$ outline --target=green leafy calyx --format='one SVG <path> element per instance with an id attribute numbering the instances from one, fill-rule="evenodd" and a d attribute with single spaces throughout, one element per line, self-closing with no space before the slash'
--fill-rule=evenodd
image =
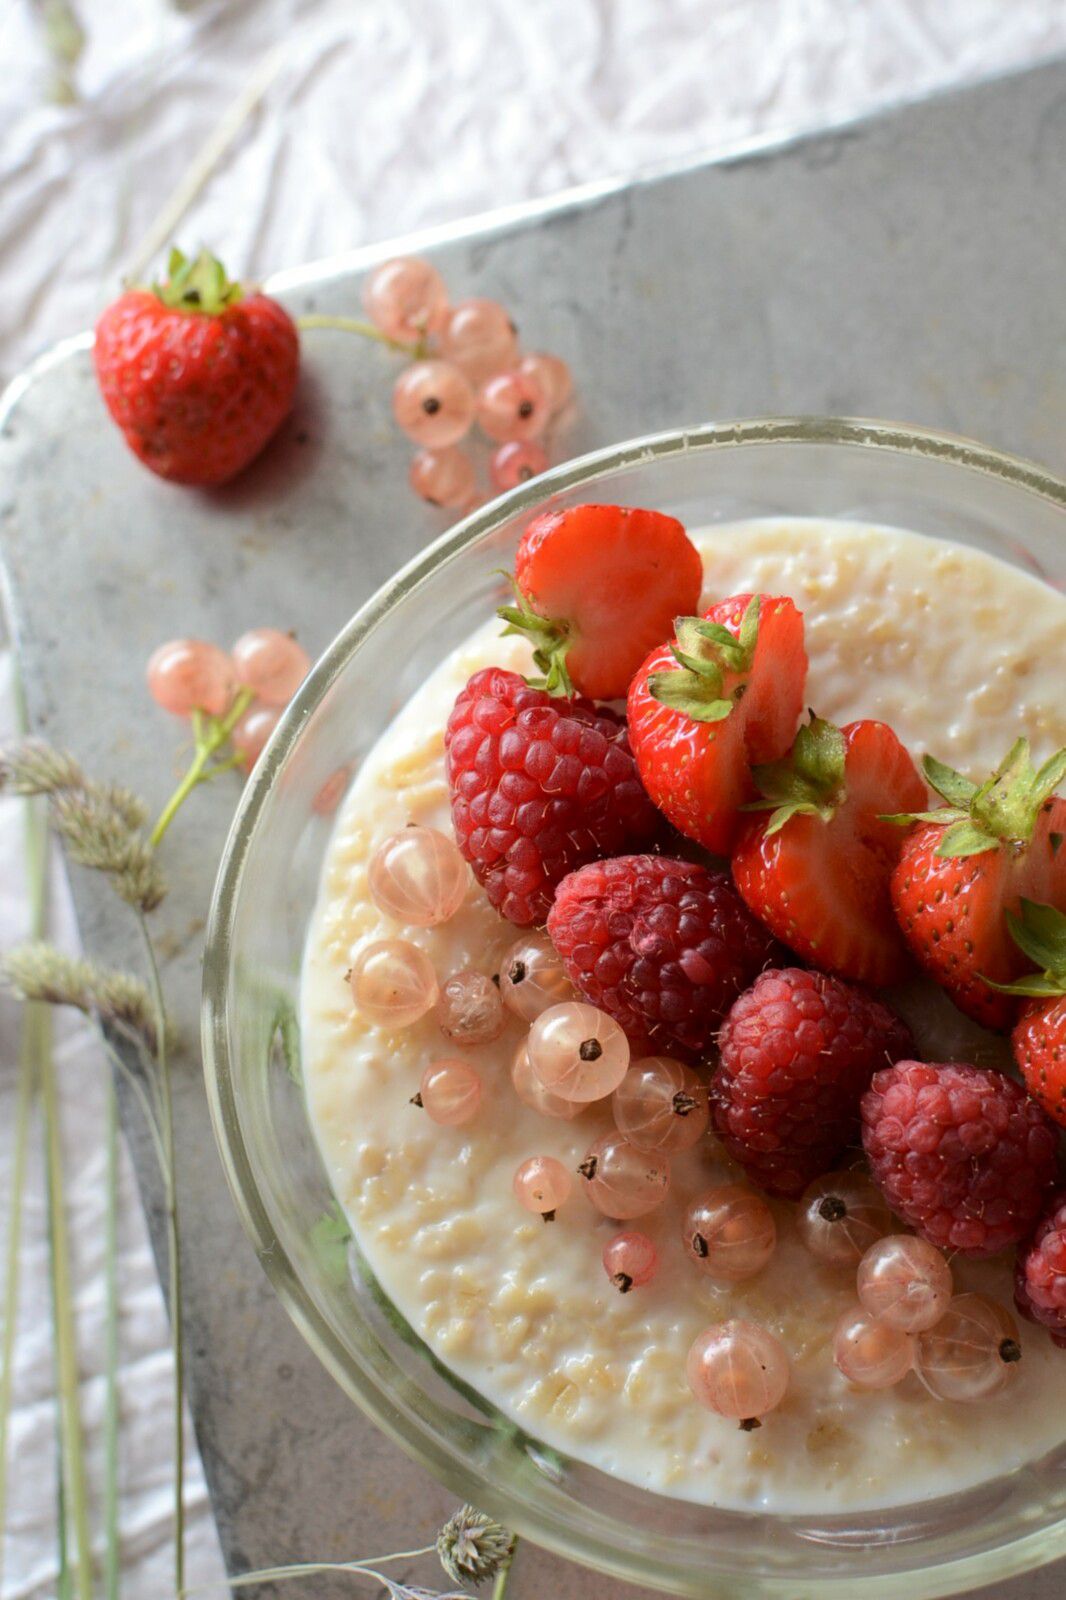
<path id="1" fill-rule="evenodd" d="M 566 656 L 572 642 L 571 630 L 566 620 L 546 618 L 534 610 L 527 597 L 510 574 L 503 573 L 513 588 L 516 604 L 498 607 L 497 616 L 507 624 L 501 636 L 520 635 L 527 637 L 533 645 L 533 660 L 541 675 L 527 678 L 531 687 L 542 689 L 555 696 L 569 696 L 575 693 L 566 662 Z"/>
<path id="2" fill-rule="evenodd" d="M 240 284 L 229 279 L 221 262 L 207 250 L 201 251 L 195 258 L 189 259 L 176 247 L 171 249 L 168 260 L 166 281 L 153 283 L 152 291 L 167 308 L 216 316 L 242 299 L 243 290 Z"/>
<path id="3" fill-rule="evenodd" d="M 758 637 L 760 598 L 754 595 L 744 612 L 737 636 L 720 623 L 697 617 L 679 618 L 675 625 L 675 641 L 670 650 L 677 664 L 677 669 L 651 674 L 647 688 L 654 699 L 696 721 L 710 723 L 725 720 L 742 697 L 747 685 L 745 674 L 751 670 Z M 727 690 L 726 674 L 741 680 Z"/>
<path id="4" fill-rule="evenodd" d="M 1006 920 L 1013 942 L 1040 970 L 1022 977 L 1009 984 L 1001 984 L 987 978 L 983 980 L 992 988 L 1002 992 L 1034 997 L 1056 997 L 1066 994 L 1066 914 L 1051 905 L 1028 900 L 1023 897 L 1020 901 L 1021 916 L 1007 911 Z"/>
<path id="5" fill-rule="evenodd" d="M 1003 843 L 1022 847 L 1030 841 L 1039 813 L 1066 776 L 1066 749 L 1060 750 L 1037 770 L 1032 765 L 1028 740 L 1020 737 L 991 776 L 980 786 L 927 754 L 922 765 L 928 784 L 948 802 L 934 811 L 895 814 L 881 819 L 905 825 L 915 822 L 932 822 L 942 825 L 945 830 L 935 853 L 942 858 L 959 858 L 983 853 L 999 848 Z"/>
<path id="6" fill-rule="evenodd" d="M 799 729 L 789 755 L 785 759 L 752 767 L 752 775 L 762 798 L 745 806 L 744 810 L 772 810 L 766 836 L 775 834 L 795 815 L 812 815 L 828 822 L 845 798 L 845 770 L 846 748 L 841 729 L 812 713 L 809 722 Z"/>

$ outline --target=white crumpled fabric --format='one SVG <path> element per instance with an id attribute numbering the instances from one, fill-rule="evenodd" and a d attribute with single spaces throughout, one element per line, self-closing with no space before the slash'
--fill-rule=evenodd
<path id="1" fill-rule="evenodd" d="M 810 127 L 1066 50 L 1064 0 L 577 0 L 139 0 L 73 0 L 87 37 L 69 104 L 48 99 L 56 75 L 43 44 L 42 14 L 56 0 L 7 0 L 0 15 L 0 376 L 7 378 L 50 341 L 89 325 L 129 267 L 204 143 L 255 79 L 268 84 L 221 165 L 199 193 L 176 235 L 192 247 L 207 241 L 236 273 L 253 277 L 421 227 L 772 133 Z M 123 1594 L 133 1600 L 169 1594 L 169 1382 L 163 1309 L 129 1168 L 122 1195 Z M 25 1287 L 17 1344 L 12 1478 L 2 1593 L 10 1599 L 54 1594 L 54 1445 L 42 1177 L 35 1138 L 25 1230 Z M 86 1418 L 95 1483 L 100 1483 L 103 1139 L 100 1063 L 83 1030 L 63 1022 L 58 1037 Z M 0 804 L 0 945 L 24 928 L 20 818 L 13 802 Z M 0 1003 L 0 1194 L 6 1215 L 17 1042 L 17 1009 Z M 222 1572 L 198 1466 L 189 1470 L 190 1584 L 211 1582 Z M 69 902 L 59 886 L 53 923 L 65 941 L 74 939 Z"/>

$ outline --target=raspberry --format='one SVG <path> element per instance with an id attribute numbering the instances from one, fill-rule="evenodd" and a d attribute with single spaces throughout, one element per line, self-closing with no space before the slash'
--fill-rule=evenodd
<path id="1" fill-rule="evenodd" d="M 497 910 L 520 927 L 544 922 L 555 887 L 565 875 L 586 861 L 652 842 L 663 824 L 637 777 L 624 723 L 612 712 L 581 698 L 555 698 L 529 687 L 519 675 L 496 667 L 476 672 L 456 700 L 445 731 L 446 767 L 452 798 L 452 816 L 458 846 Z"/>
<path id="2" fill-rule="evenodd" d="M 742 903 L 727 875 L 690 862 L 649 855 L 634 855 L 596 862 L 577 870 L 559 884 L 547 929 L 575 987 L 591 1003 L 609 1013 L 634 1040 L 660 1051 L 705 1054 L 729 1005 L 758 972 L 783 951 Z"/>
<path id="3" fill-rule="evenodd" d="M 1020 1312 L 1030 1320 L 1047 1326 L 1054 1344 L 1066 1349 L 1066 1191 L 1061 1191 L 1052 1198 L 1032 1237 L 1019 1249 L 1015 1276 L 1015 1301 Z"/>
<path id="4" fill-rule="evenodd" d="M 771 1193 L 796 1198 L 813 1180 L 831 1168 L 843 1150 L 858 1136 L 860 1099 L 875 1071 L 913 1048 L 907 1028 L 894 1013 L 864 991 L 837 978 L 814 971 L 786 968 L 765 971 L 731 1008 L 720 1035 L 721 1064 L 712 1084 L 712 1106 L 716 1128 L 725 1146 L 752 1179 Z"/>
<path id="5" fill-rule="evenodd" d="M 873 1174 L 891 1207 L 917 1232 L 940 1249 L 956 1249 L 972 1257 L 985 1257 L 1016 1243 L 1033 1228 L 1056 1176 L 1056 1132 L 1046 1116 L 1017 1083 L 996 1072 L 965 1064 L 904 1061 L 877 1074 L 862 1101 L 863 1141 Z"/>

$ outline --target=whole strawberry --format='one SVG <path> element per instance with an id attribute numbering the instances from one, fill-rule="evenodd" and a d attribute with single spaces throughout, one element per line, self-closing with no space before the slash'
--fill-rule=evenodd
<path id="1" fill-rule="evenodd" d="M 1019 1248 L 1015 1279 L 1015 1302 L 1020 1312 L 1028 1319 L 1047 1327 L 1054 1344 L 1066 1349 L 1066 1192 L 1059 1191 L 1050 1202 L 1030 1239 Z"/>
<path id="2" fill-rule="evenodd" d="M 989 1028 L 1007 1030 L 1018 1012 L 1017 996 L 991 988 L 990 984 L 1008 985 L 1025 967 L 1025 958 L 1011 938 L 1005 913 L 1017 913 L 1022 897 L 1066 905 L 1066 801 L 1053 794 L 1066 775 L 1066 750 L 1061 751 L 1034 772 L 1026 739 L 1018 739 L 999 768 L 980 786 L 928 756 L 924 763 L 926 778 L 948 804 L 940 809 L 894 820 L 916 823 L 906 837 L 891 883 L 891 899 L 903 934 L 917 960 L 965 1014 Z"/>
<path id="3" fill-rule="evenodd" d="M 1013 1053 L 1030 1094 L 1059 1125 L 1066 1126 L 1066 914 L 1055 907 L 1021 898 L 1019 916 L 1007 912 L 1007 924 L 1016 947 L 1041 970 L 1004 985 L 991 984 L 998 992 L 1026 997 L 1011 1036 Z"/>
<path id="4" fill-rule="evenodd" d="M 751 909 L 799 956 L 823 969 L 866 984 L 885 985 L 904 977 L 912 964 L 892 912 L 888 885 L 903 842 L 899 830 L 881 815 L 924 805 L 927 791 L 905 747 L 886 723 L 864 720 L 838 728 L 812 714 L 810 723 L 801 727 L 787 759 L 752 770 L 762 799 L 748 805 L 755 814 L 743 821 L 733 849 L 732 868 L 737 888 Z"/>
<path id="5" fill-rule="evenodd" d="M 784 953 L 742 903 L 726 874 L 686 861 L 651 855 L 634 855 L 593 862 L 566 877 L 557 888 L 547 927 L 572 983 L 588 1002 L 608 1012 L 646 1052 L 706 1055 L 728 1007 L 761 970 Z"/>
<path id="6" fill-rule="evenodd" d="M 295 323 L 275 300 L 231 282 L 217 259 L 205 252 L 191 262 L 175 249 L 170 255 L 168 281 L 148 289 L 130 289 L 104 311 L 95 328 L 94 363 L 103 399 L 131 449 L 146 466 L 163 478 L 189 485 L 219 485 L 234 477 L 261 452 L 292 408 L 298 376 L 299 344 Z"/>
<path id="7" fill-rule="evenodd" d="M 940 1249 L 954 1249 L 973 1257 L 985 1257 L 1017 1243 L 1032 1230 L 1057 1179 L 1057 1130 L 1017 1083 L 999 1073 L 967 1064 L 902 1061 L 876 1075 L 862 1101 L 863 1141 L 873 1176 L 891 1207 L 910 1227 Z"/>
<path id="8" fill-rule="evenodd" d="M 658 511 L 609 505 L 585 504 L 540 514 L 526 527 L 515 558 L 516 605 L 499 610 L 510 631 L 528 634 L 536 648 L 535 661 L 550 692 L 580 693 L 601 700 L 624 698 L 634 673 L 649 651 L 672 633 L 674 617 L 696 609 L 704 576 L 701 559 L 679 520 Z"/>
<path id="9" fill-rule="evenodd" d="M 489 667 L 475 674 L 458 696 L 445 729 L 446 769 L 451 790 L 453 822 L 458 846 L 500 914 L 521 926 L 545 922 L 557 883 L 583 862 L 651 844 L 661 830 L 661 820 L 642 788 L 629 747 L 624 722 L 612 712 L 583 699 L 551 696 L 530 686 L 517 673 Z"/>
<path id="10" fill-rule="evenodd" d="M 749 767 L 779 759 L 790 747 L 803 706 L 807 664 L 802 616 L 790 598 L 741 595 L 719 602 L 702 617 L 679 618 L 674 641 L 654 650 L 634 675 L 626 702 L 630 736 L 642 781 L 654 802 L 679 831 L 718 855 L 728 853 L 738 825 L 740 806 L 757 795 Z"/>
<path id="11" fill-rule="evenodd" d="M 794 1197 L 835 1164 L 844 1149 L 858 1138 L 860 1098 L 877 1070 L 913 1049 L 908 1029 L 894 1013 L 863 990 L 820 972 L 788 968 L 764 971 L 730 1009 L 719 1038 L 721 1062 L 711 1086 L 715 1127 L 725 1146 L 754 1181 L 773 1194 Z"/>

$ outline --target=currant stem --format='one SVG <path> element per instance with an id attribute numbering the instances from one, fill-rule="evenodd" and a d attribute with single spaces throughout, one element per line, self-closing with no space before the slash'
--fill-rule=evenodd
<path id="1" fill-rule="evenodd" d="M 238 764 L 238 758 L 234 757 L 211 767 L 211 759 L 226 743 L 235 725 L 251 704 L 254 697 L 253 691 L 242 687 L 225 717 L 204 719 L 200 713 L 193 713 L 192 724 L 196 743 L 193 760 L 178 786 L 164 807 L 149 836 L 149 842 L 153 847 L 159 844 L 181 806 L 195 787 Z"/>
<path id="2" fill-rule="evenodd" d="M 407 355 L 417 360 L 424 359 L 428 352 L 426 340 L 422 337 L 412 346 L 390 337 L 368 321 L 351 317 L 309 313 L 296 318 L 297 326 L 301 331 L 309 329 L 330 329 L 352 333 L 378 342 L 394 352 Z"/>
<path id="3" fill-rule="evenodd" d="M 492 1593 L 492 1600 L 504 1600 L 509 1584 L 511 1572 L 519 1541 L 518 1536 L 514 1535 L 510 1547 L 498 1571 Z"/>

